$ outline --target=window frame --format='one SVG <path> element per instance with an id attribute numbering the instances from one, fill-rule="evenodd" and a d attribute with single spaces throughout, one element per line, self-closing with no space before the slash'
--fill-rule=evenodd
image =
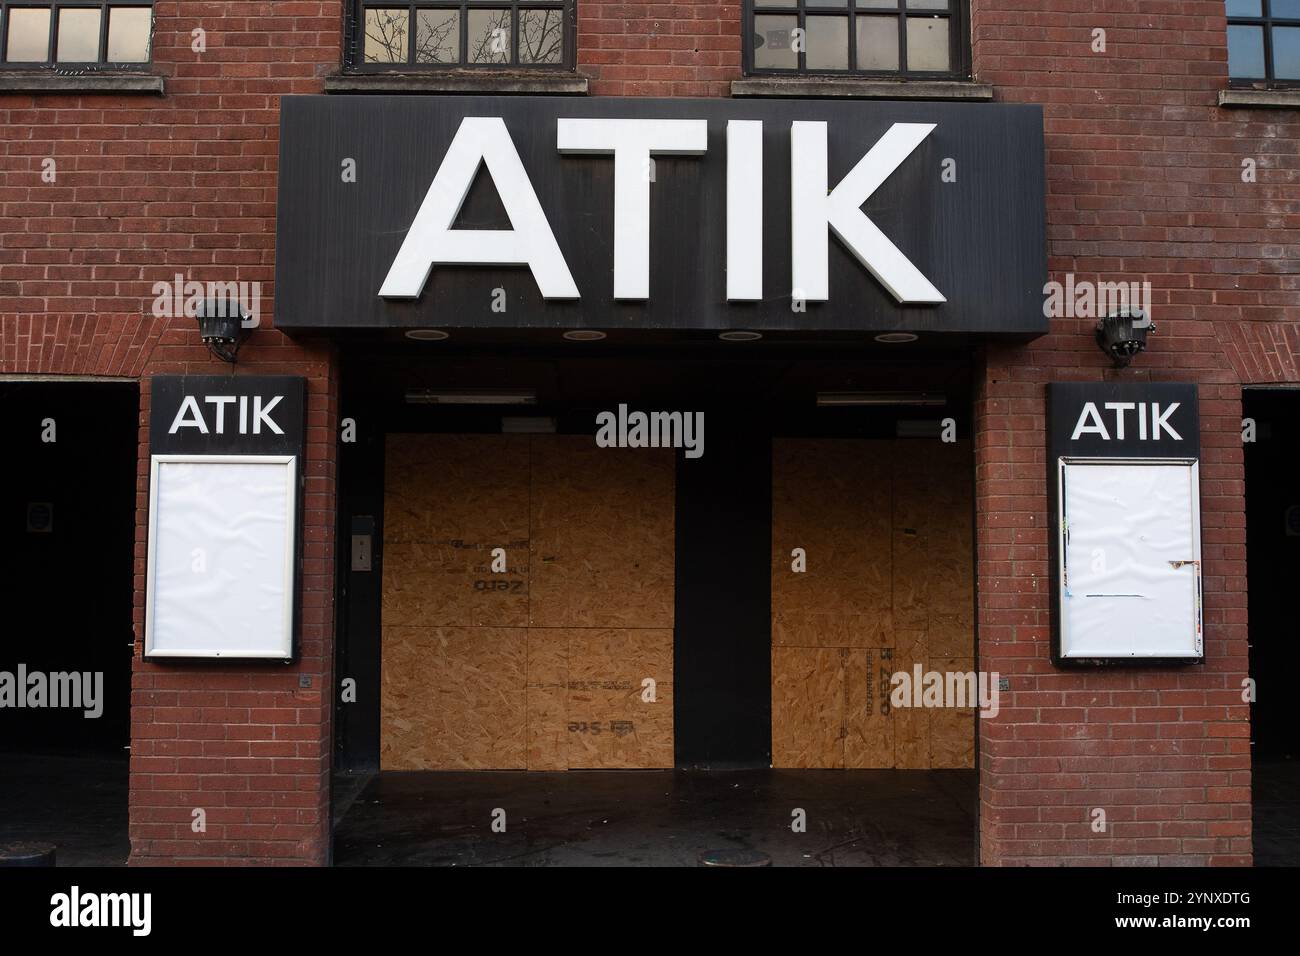
<path id="1" fill-rule="evenodd" d="M 373 0 L 349 0 L 345 28 L 349 33 L 344 42 L 345 71 L 354 74 L 424 74 L 456 71 L 550 73 L 576 73 L 576 0 L 501 0 L 491 3 L 468 0 Z M 440 9 L 460 11 L 459 38 L 460 60 L 446 63 L 415 63 L 410 60 L 416 30 L 409 28 L 408 60 L 400 63 L 369 63 L 365 61 L 365 12 L 367 7 L 408 7 L 408 16 L 413 20 L 417 9 Z M 484 10 L 504 8 L 511 11 L 511 46 L 509 62 L 469 63 L 464 60 L 468 37 L 468 12 L 473 9 Z M 519 32 L 518 23 L 520 11 L 531 9 L 559 10 L 562 17 L 562 54 L 560 63 L 518 63 Z"/>
<path id="2" fill-rule="evenodd" d="M 1280 90 L 1300 89 L 1300 78 L 1277 79 L 1274 75 L 1273 40 L 1273 30 L 1275 26 L 1300 28 L 1300 17 L 1276 17 L 1271 14 L 1272 0 L 1260 0 L 1261 16 L 1227 16 L 1227 27 L 1238 26 L 1255 26 L 1263 28 L 1263 51 L 1265 76 L 1252 78 L 1232 76 L 1230 58 L 1228 62 L 1229 87 L 1239 89 L 1257 89 Z M 1227 31 L 1225 27 L 1225 48 L 1227 41 Z"/>
<path id="3" fill-rule="evenodd" d="M 54 73 L 71 72 L 123 72 L 149 70 L 153 67 L 154 40 L 156 32 L 156 0 L 0 0 L 0 71 L 25 71 Z M 113 62 L 107 60 L 110 11 L 114 8 L 142 8 L 150 10 L 149 60 Z M 58 28 L 60 10 L 91 9 L 100 10 L 100 31 L 97 61 L 58 61 L 57 56 Z M 6 59 L 8 47 L 11 10 L 24 9 L 47 9 L 51 11 L 46 61 L 10 61 Z"/>
<path id="4" fill-rule="evenodd" d="M 892 12 L 878 8 L 858 8 L 858 0 L 845 0 L 845 7 L 818 7 L 812 0 L 815 16 L 841 16 L 849 21 L 849 68 L 845 70 L 809 69 L 806 65 L 790 69 L 756 67 L 754 63 L 753 27 L 755 15 L 797 16 L 799 27 L 804 29 L 810 0 L 780 0 L 779 5 L 756 7 L 755 0 L 742 0 L 742 70 L 745 77 L 803 77 L 895 80 L 908 81 L 961 81 L 971 79 L 971 55 L 969 29 L 969 0 L 948 0 L 950 70 L 946 71 L 868 70 L 857 69 L 856 18 L 861 15 L 889 16 Z M 906 38 L 907 0 L 897 0 L 896 16 L 902 21 L 898 30 L 900 67 L 906 63 Z M 806 50 L 798 54 L 799 63 L 806 64 Z M 917 9 L 915 14 L 936 13 L 942 11 Z"/>

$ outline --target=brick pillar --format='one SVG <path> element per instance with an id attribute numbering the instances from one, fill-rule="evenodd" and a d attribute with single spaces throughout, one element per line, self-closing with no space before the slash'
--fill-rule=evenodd
<path id="1" fill-rule="evenodd" d="M 331 829 L 329 787 L 332 741 L 333 683 L 333 620 L 338 378 L 334 352 L 329 346 L 297 347 L 277 332 L 257 332 L 241 354 L 239 374 L 293 374 L 307 377 L 307 420 L 299 647 L 301 656 L 295 664 L 257 663 L 233 664 L 145 663 L 138 657 L 143 625 L 147 535 L 149 378 L 143 380 L 137 508 L 135 626 L 138 647 L 132 681 L 129 827 L 132 863 L 321 864 L 329 862 Z M 146 374 L 212 374 L 219 371 L 192 330 L 175 321 L 177 331 L 156 348 Z M 192 825 L 197 807 L 206 811 L 206 833 L 193 832 Z"/>

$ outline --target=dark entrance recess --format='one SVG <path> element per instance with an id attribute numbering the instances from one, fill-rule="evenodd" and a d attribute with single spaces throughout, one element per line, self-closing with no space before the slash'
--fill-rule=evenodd
<path id="1" fill-rule="evenodd" d="M 27 672 L 102 674 L 101 716 L 89 719 L 82 708 L 3 708 L 0 718 L 0 843 L 18 838 L 56 843 L 58 863 L 121 864 L 127 855 L 127 779 L 130 724 L 129 702 L 133 637 L 132 617 L 139 398 L 136 382 L 0 381 L 0 447 L 5 448 L 7 467 L 0 469 L 0 584 L 8 619 L 0 669 L 14 675 L 22 664 Z M 41 439 L 52 427 L 54 442 Z"/>
<path id="2" fill-rule="evenodd" d="M 1257 682 L 1257 699 L 1251 706 L 1255 865 L 1300 865 L 1300 723 L 1285 681 L 1300 668 L 1300 645 L 1294 594 L 1300 578 L 1300 389 L 1250 388 L 1243 391 L 1243 416 L 1255 426 L 1255 440 L 1244 443 L 1247 526 L 1247 556 L 1250 676 Z"/>
<path id="3" fill-rule="evenodd" d="M 678 457 L 676 519 L 676 626 L 674 639 L 675 763 L 679 768 L 724 769 L 769 767 L 771 755 L 771 676 L 770 587 L 772 438 L 783 436 L 885 438 L 912 435 L 944 417 L 955 418 L 959 435 L 970 435 L 970 374 L 966 359 L 870 347 L 825 349 L 780 347 L 779 353 L 758 343 L 679 348 L 644 345 L 634 350 L 604 345 L 456 350 L 448 343 L 371 342 L 353 342 L 345 351 L 341 418 L 354 420 L 356 441 L 340 445 L 339 581 L 337 674 L 356 680 L 357 702 L 336 706 L 336 768 L 357 774 L 379 770 L 380 609 L 385 435 L 392 432 L 501 432 L 503 416 L 553 417 L 559 434 L 594 434 L 596 413 L 626 402 L 631 409 L 705 411 L 705 456 L 695 460 Z M 535 390 L 536 406 L 468 407 L 407 404 L 408 389 Z M 917 391 L 947 396 L 947 406 L 816 407 L 817 392 Z M 351 571 L 352 534 L 372 534 L 371 570 Z"/>

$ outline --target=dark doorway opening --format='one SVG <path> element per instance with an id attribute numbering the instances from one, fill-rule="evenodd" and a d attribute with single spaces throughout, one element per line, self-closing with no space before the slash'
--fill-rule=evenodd
<path id="1" fill-rule="evenodd" d="M 134 382 L 68 382 L 0 380 L 0 446 L 6 450 L 8 466 L 0 471 L 0 571 L 9 638 L 0 651 L 0 680 L 8 683 L 0 720 L 0 842 L 31 841 L 54 843 L 58 864 L 115 865 L 124 863 L 128 852 L 127 805 L 136 483 L 139 416 L 138 385 Z"/>
<path id="2" fill-rule="evenodd" d="M 1284 683 L 1300 666 L 1300 645 L 1294 595 L 1300 576 L 1300 388 L 1247 388 L 1243 394 L 1247 529 L 1247 554 L 1250 676 L 1256 681 L 1257 698 L 1251 705 L 1251 721 L 1255 865 L 1300 865 L 1300 721 Z"/>
<path id="3" fill-rule="evenodd" d="M 969 864 L 975 820 L 975 771 L 955 754 L 930 755 L 929 716 L 897 721 L 905 761 L 877 763 L 843 743 L 882 702 L 863 699 L 862 686 L 878 689 L 887 654 L 875 662 L 866 627 L 839 646 L 805 648 L 806 640 L 782 640 L 782 672 L 773 670 L 773 477 L 794 440 L 810 453 L 837 443 L 879 449 L 883 460 L 913 460 L 899 450 L 937 445 L 945 428 L 969 440 L 971 379 L 967 359 L 919 353 L 907 360 L 869 348 L 849 357 L 833 349 L 776 348 L 739 355 L 734 346 L 695 346 L 484 348 L 355 341 L 344 357 L 341 418 L 355 429 L 340 447 L 337 672 L 355 683 L 355 697 L 335 708 L 335 862 L 345 865 L 385 862 L 557 865 L 598 859 L 612 866 L 646 861 L 695 865 L 695 851 L 768 847 L 777 865 Z M 539 476 L 552 470 L 540 451 L 551 438 L 592 443 L 596 416 L 624 404 L 633 409 L 699 410 L 707 421 L 704 457 L 677 456 L 675 484 L 672 667 L 673 746 L 670 761 L 621 768 L 478 766 L 477 736 L 458 769 L 441 743 L 424 768 L 386 762 L 385 728 L 421 720 L 437 706 L 385 716 L 383 686 L 399 686 L 391 700 L 414 699 L 395 677 L 417 671 L 399 633 L 386 660 L 384 630 L 444 629 L 447 660 L 460 660 L 459 605 L 428 601 L 412 615 L 407 596 L 450 589 L 426 569 L 448 561 L 404 542 L 408 530 L 471 503 L 479 513 L 513 514 L 515 500 L 533 500 L 533 517 L 551 515 Z M 532 479 L 449 481 L 417 496 L 410 474 L 469 474 L 463 456 L 441 438 L 512 436 L 534 437 L 531 467 L 501 456 L 495 472 Z M 785 856 L 790 809 L 774 818 L 771 799 L 806 787 L 824 827 L 808 855 Z M 927 516 L 892 505 L 888 470 L 870 502 L 899 536 L 898 553 L 923 558 Z M 500 854 L 476 808 L 485 798 L 529 820 L 522 844 Z M 795 722 L 836 739 L 813 754 L 773 753 L 774 725 Z M 919 654 L 920 638 L 904 629 L 912 657 L 960 669 L 973 669 L 973 625 L 967 654 Z M 788 701 L 792 667 L 805 661 L 824 703 Z M 483 545 L 476 532 L 449 524 L 426 537 L 446 540 L 446 550 Z M 814 494 L 810 513 L 825 516 L 818 543 L 833 539 L 840 516 Z M 957 714 L 945 732 L 973 752 L 974 720 Z M 598 817 L 611 825 L 593 845 L 582 821 Z M 422 682 L 465 697 L 467 684 L 439 679 Z M 571 699 L 588 690 L 585 671 L 568 685 Z M 462 720 L 439 740 L 471 739 Z M 880 573 L 876 590 L 890 598 L 889 573 Z M 785 711 L 773 713 L 779 675 Z M 551 551 L 539 545 L 532 556 L 540 568 Z M 534 522 L 525 536 L 541 540 L 547 530 Z M 480 403 L 440 399 L 473 392 Z M 610 473 L 605 488 L 612 501 L 619 486 Z M 553 816 L 556 827 L 539 831 L 538 821 Z M 960 480 L 972 467 L 948 468 Z M 970 571 L 974 554 L 956 558 Z M 530 709 L 524 734 L 537 727 Z"/>

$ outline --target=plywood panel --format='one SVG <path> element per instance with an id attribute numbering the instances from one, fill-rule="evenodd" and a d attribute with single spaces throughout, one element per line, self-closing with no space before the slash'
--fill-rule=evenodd
<path id="1" fill-rule="evenodd" d="M 667 449 L 601 449 L 587 436 L 533 436 L 530 579 L 531 597 L 530 623 L 534 626 L 565 627 L 672 628 L 674 606 L 674 451 Z"/>
<path id="2" fill-rule="evenodd" d="M 925 630 L 927 656 L 961 656 L 974 654 L 974 574 L 972 502 L 970 446 L 968 442 L 899 441 L 894 473 L 893 542 L 894 564 L 894 609 L 898 626 Z"/>
<path id="3" fill-rule="evenodd" d="M 772 647 L 772 765 L 781 768 L 840 768 L 844 767 L 845 699 L 845 651 L 831 648 Z"/>
<path id="4" fill-rule="evenodd" d="M 899 769 L 925 769 L 929 767 L 930 710 L 923 706 L 890 706 L 894 724 L 894 745 L 895 767 Z M 897 657 L 894 661 L 894 672 L 906 672 L 913 677 L 911 684 L 915 685 L 915 663 L 921 663 L 923 672 L 926 661 Z"/>
<path id="5" fill-rule="evenodd" d="M 891 646 L 894 641 L 891 610 L 884 609 L 871 614 L 846 614 L 811 612 L 803 615 L 786 612 L 773 616 L 772 644 L 783 646 L 866 647 Z"/>
<path id="6" fill-rule="evenodd" d="M 778 439 L 773 442 L 773 560 L 772 601 L 778 615 L 790 622 L 812 614 L 869 615 L 891 608 L 890 499 L 889 443 L 838 439 Z M 807 557 L 807 571 L 793 572 L 791 554 L 794 548 L 803 548 Z"/>
<path id="7" fill-rule="evenodd" d="M 567 724 L 568 736 L 567 756 L 569 768 L 671 768 L 673 764 L 672 631 L 668 629 L 562 629 L 568 636 Z M 644 699 L 643 681 L 648 678 L 655 682 L 653 702 Z"/>
<path id="8" fill-rule="evenodd" d="M 968 442 L 821 440 L 774 441 L 773 472 L 772 634 L 773 650 L 773 766 L 899 767 L 960 766 L 973 759 L 973 728 L 958 715 L 920 707 L 894 708 L 887 704 L 892 674 L 922 663 L 971 660 L 974 654 L 971 450 Z M 798 648 L 840 650 L 845 659 L 843 688 L 828 679 L 816 657 L 780 655 Z M 825 744 L 827 712 L 841 691 L 845 698 L 843 758 Z M 790 549 L 805 547 L 809 569 L 804 575 L 790 572 Z M 808 726 L 778 726 L 778 718 Z"/>
<path id="9" fill-rule="evenodd" d="M 381 770 L 432 769 L 521 769 L 525 767 L 526 686 L 526 630 L 521 628 L 438 628 L 383 626 L 382 635 Z"/>
<path id="10" fill-rule="evenodd" d="M 537 771 L 568 770 L 567 689 L 569 661 L 568 632 L 564 630 L 532 628 L 527 631 L 527 769 Z"/>
<path id="11" fill-rule="evenodd" d="M 521 547 L 506 550 L 505 573 L 492 572 L 492 552 L 480 549 L 458 548 L 417 541 L 398 541 L 386 544 L 383 565 L 382 613 L 384 624 L 410 626 L 526 626 L 528 619 L 528 574 L 526 541 Z"/>
<path id="12" fill-rule="evenodd" d="M 391 435 L 387 447 L 383 590 L 383 660 L 381 765 L 386 769 L 556 769 L 673 766 L 672 663 L 674 464 L 671 451 L 597 450 L 591 439 L 548 436 Z M 530 533 L 535 502 L 546 567 L 540 600 L 532 591 Z M 584 629 L 618 622 L 666 625 L 655 629 Z M 506 549 L 506 573 L 490 570 L 495 546 Z M 642 679 L 656 680 L 656 701 L 642 701 Z"/>
<path id="13" fill-rule="evenodd" d="M 890 679 L 893 670 L 891 649 L 885 648 L 849 649 L 846 660 L 846 729 L 844 767 L 852 769 L 892 768 L 894 764 L 893 720 L 889 701 Z"/>
<path id="14" fill-rule="evenodd" d="M 975 706 L 979 699 L 977 686 L 974 693 L 967 689 L 967 699 L 973 706 L 958 708 L 950 706 L 933 710 L 930 717 L 930 768 L 974 768 Z M 974 660 L 970 658 L 935 658 L 930 660 L 930 669 L 943 674 L 974 673 Z M 954 704 L 954 700 L 945 700 L 949 704 Z"/>
<path id="15" fill-rule="evenodd" d="M 528 539 L 529 502 L 529 435 L 506 435 L 389 434 L 386 441 L 384 542 L 419 541 L 454 547 L 489 549 L 497 547 L 519 546 Z"/>

